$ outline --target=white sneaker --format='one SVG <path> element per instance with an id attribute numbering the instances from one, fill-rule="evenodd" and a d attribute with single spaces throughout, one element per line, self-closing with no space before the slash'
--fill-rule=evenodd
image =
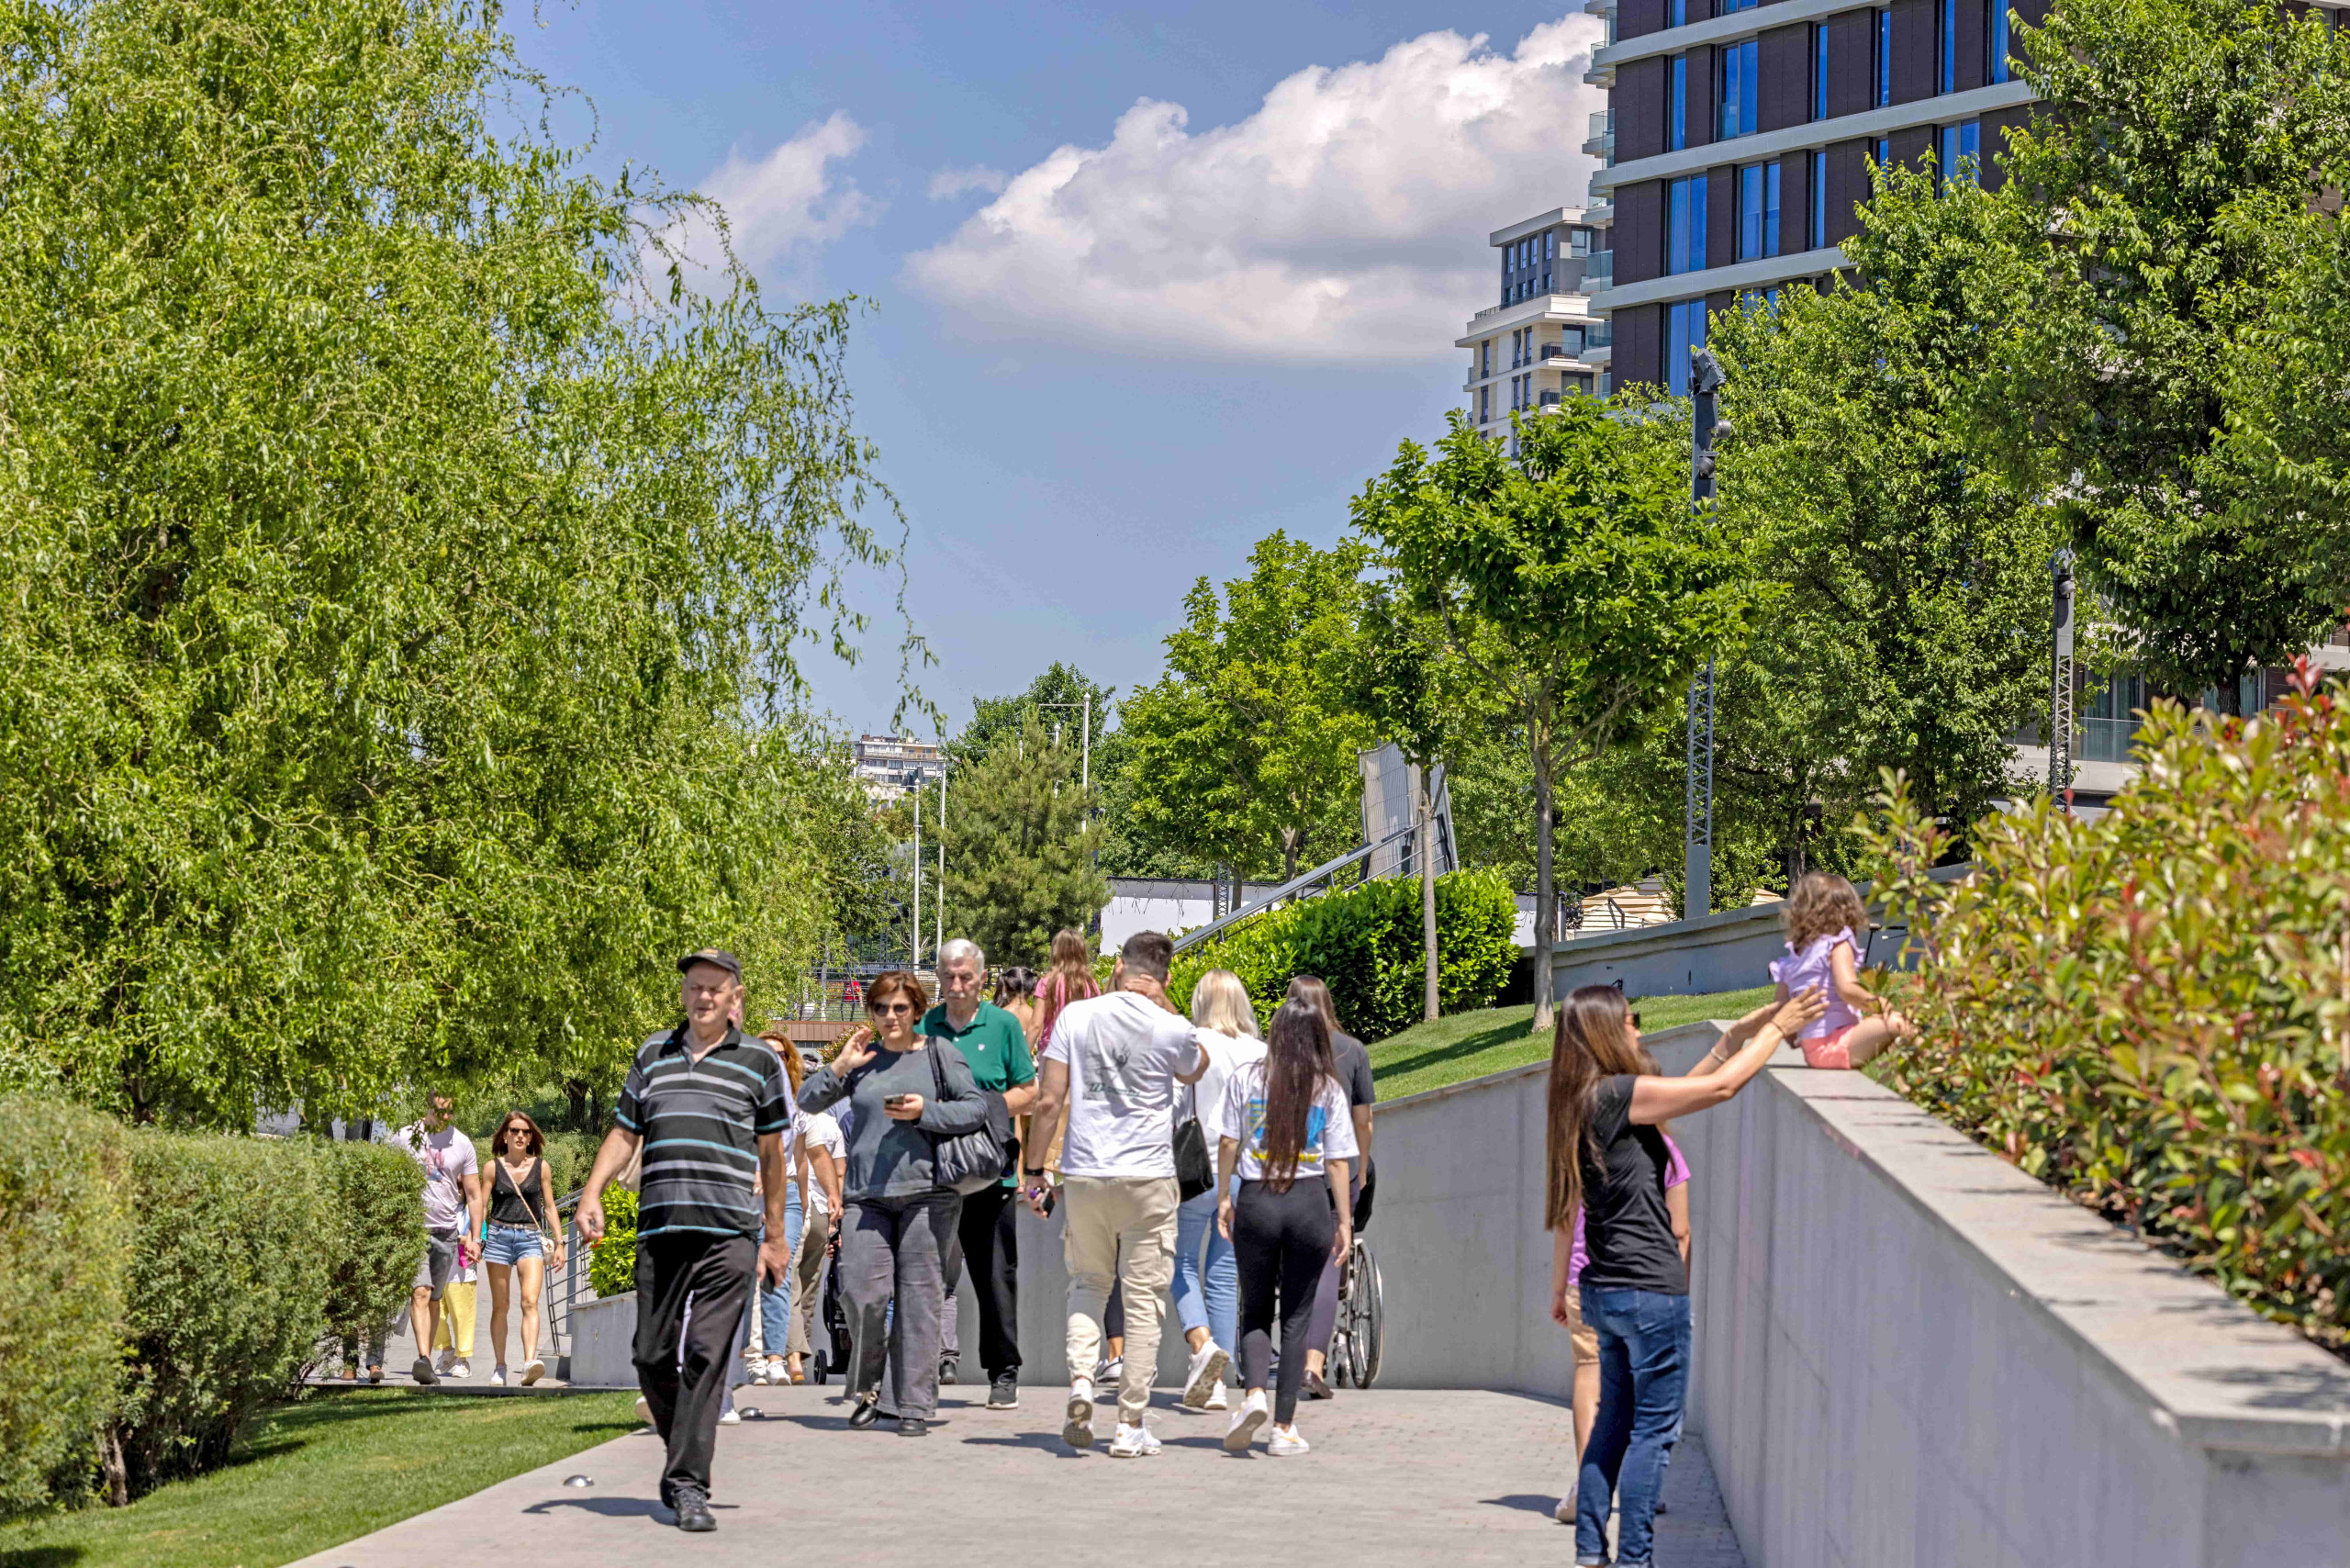
<path id="1" fill-rule="evenodd" d="M 1571 1526 L 1575 1524 L 1577 1517 L 1577 1494 L 1575 1486 L 1571 1484 L 1566 1495 L 1554 1508 L 1554 1518 L 1561 1524 Z"/>
<path id="2" fill-rule="evenodd" d="M 1270 1419 L 1270 1404 L 1264 1393 L 1260 1390 L 1248 1393 L 1229 1426 L 1222 1443 L 1228 1452 L 1239 1453 L 1247 1451 L 1257 1431 Z"/>
<path id="3" fill-rule="evenodd" d="M 637 1417 L 649 1428 L 655 1427 L 654 1416 L 648 1400 L 641 1394 L 635 1399 L 634 1407 Z"/>
<path id="4" fill-rule="evenodd" d="M 503 1365 L 495 1366 L 487 1381 L 491 1387 L 503 1387 L 507 1385 L 507 1370 Z"/>
<path id="5" fill-rule="evenodd" d="M 766 1364 L 767 1382 L 772 1386 L 788 1386 L 790 1383 L 789 1372 L 786 1362 L 782 1357 L 769 1357 Z"/>
<path id="6" fill-rule="evenodd" d="M 1201 1407 L 1203 1411 L 1221 1412 L 1229 1408 L 1227 1389 L 1220 1379 L 1214 1384 L 1207 1400 Z"/>
<path id="7" fill-rule="evenodd" d="M 723 1426 L 740 1425 L 741 1417 L 739 1411 L 731 1406 L 722 1411 L 718 1419 L 718 1424 Z"/>
<path id="8" fill-rule="evenodd" d="M 1123 1374 L 1123 1356 L 1117 1358 L 1104 1359 L 1097 1366 L 1092 1381 L 1097 1392 L 1097 1401 L 1115 1400 Z"/>
<path id="9" fill-rule="evenodd" d="M 471 1374 L 470 1361 L 460 1358 L 448 1371 L 448 1375 L 459 1378 L 469 1378 Z"/>
<path id="10" fill-rule="evenodd" d="M 531 1386 L 544 1375 L 546 1368 L 543 1360 L 534 1357 L 525 1363 L 520 1381 L 522 1386 Z"/>
<path id="11" fill-rule="evenodd" d="M 454 1361 L 454 1352 L 453 1349 L 443 1349 L 438 1352 L 434 1364 L 436 1374 L 448 1375 Z"/>
<path id="12" fill-rule="evenodd" d="M 1288 1456 L 1302 1455 L 1311 1451 L 1309 1444 L 1292 1426 L 1288 1428 L 1274 1427 L 1268 1441 L 1268 1453 L 1276 1456 Z"/>
<path id="13" fill-rule="evenodd" d="M 1122 1421 L 1107 1450 L 1110 1457 L 1146 1457 L 1158 1453 L 1161 1446 L 1159 1439 L 1143 1424 L 1129 1425 Z"/>
<path id="14" fill-rule="evenodd" d="M 1094 1387 L 1091 1380 L 1080 1377 L 1073 1382 L 1067 1404 L 1063 1433 L 1064 1440 L 1072 1448 L 1081 1451 L 1090 1450 L 1093 1440 Z"/>
<path id="15" fill-rule="evenodd" d="M 1181 1404 L 1195 1408 L 1203 1407 L 1211 1390 L 1220 1383 L 1221 1375 L 1230 1361 L 1227 1352 L 1210 1339 L 1191 1356 Z"/>
<path id="16" fill-rule="evenodd" d="M 769 1384 L 771 1380 L 767 1364 L 763 1358 L 755 1358 L 748 1364 L 748 1382 L 754 1386 L 765 1386 Z"/>

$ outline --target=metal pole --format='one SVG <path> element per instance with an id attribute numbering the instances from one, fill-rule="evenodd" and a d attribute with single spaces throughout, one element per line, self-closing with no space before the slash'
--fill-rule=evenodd
<path id="1" fill-rule="evenodd" d="M 1684 824 L 1684 919 L 1710 913 L 1710 847 L 1712 833 L 1714 767 L 1715 661 L 1709 656 L 1701 673 L 1693 679 L 1689 693 Z M 1711 352 L 1699 348 L 1693 356 L 1692 511 L 1703 511 L 1714 496 L 1716 400 L 1725 376 Z"/>
<path id="2" fill-rule="evenodd" d="M 921 900 L 923 875 L 922 848 L 920 839 L 921 813 L 919 808 L 919 777 L 918 773 L 913 802 L 912 912 L 910 936 L 911 960 L 909 968 L 918 972 L 920 965 Z"/>
<path id="3" fill-rule="evenodd" d="M 2049 755 L 2049 790 L 2061 800 L 2065 812 L 2071 813 L 2075 709 L 2073 683 L 2076 602 L 2072 552 L 2061 547 L 2053 557 L 2052 713 Z"/>
<path id="4" fill-rule="evenodd" d="M 938 805 L 939 845 L 937 850 L 938 888 L 935 902 L 935 936 L 933 952 L 944 950 L 943 920 L 946 884 L 945 876 L 945 844 L 947 777 L 942 767 Z"/>

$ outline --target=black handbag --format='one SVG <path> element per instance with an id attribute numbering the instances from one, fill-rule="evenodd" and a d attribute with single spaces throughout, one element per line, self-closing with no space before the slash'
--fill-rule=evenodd
<path id="1" fill-rule="evenodd" d="M 1198 1117 L 1194 1115 L 1184 1120 L 1177 1129 L 1172 1140 L 1180 1197 L 1186 1202 L 1212 1190 L 1215 1184 L 1214 1169 L 1209 1156 L 1203 1130 Z"/>
<path id="2" fill-rule="evenodd" d="M 1007 1151 L 1013 1142 L 1010 1116 L 1002 1095 L 981 1090 L 988 1112 L 987 1121 L 971 1132 L 954 1135 L 931 1134 L 936 1185 L 967 1196 L 1001 1182 L 1006 1172 Z M 936 1053 L 942 1048 L 953 1048 L 950 1043 L 934 1039 L 928 1047 L 938 1103 L 948 1100 L 943 1066 Z"/>

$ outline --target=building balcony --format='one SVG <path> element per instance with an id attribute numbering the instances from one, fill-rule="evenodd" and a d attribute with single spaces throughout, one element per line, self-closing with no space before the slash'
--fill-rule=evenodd
<path id="1" fill-rule="evenodd" d="M 1583 259 L 1583 280 L 1586 294 L 1611 286 L 1614 275 L 1614 253 L 1611 250 L 1593 253 Z"/>

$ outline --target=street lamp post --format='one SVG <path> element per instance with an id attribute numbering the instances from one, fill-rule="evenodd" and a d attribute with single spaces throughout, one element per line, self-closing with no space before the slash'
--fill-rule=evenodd
<path id="1" fill-rule="evenodd" d="M 2049 788 L 2069 815 L 2072 809 L 2072 780 L 2075 713 L 2073 681 L 2076 601 L 2073 552 L 2060 546 L 2052 558 L 2053 611 L 2052 633 L 2052 708 L 2049 755 Z"/>
<path id="2" fill-rule="evenodd" d="M 1692 680 L 1688 700 L 1684 831 L 1684 919 L 1710 913 L 1710 849 L 1713 822 L 1715 719 L 1715 660 L 1709 655 L 1702 670 Z M 1711 351 L 1698 348 L 1693 355 L 1692 510 L 1703 510 L 1714 496 L 1714 442 L 1717 431 L 1717 397 L 1727 378 Z"/>

